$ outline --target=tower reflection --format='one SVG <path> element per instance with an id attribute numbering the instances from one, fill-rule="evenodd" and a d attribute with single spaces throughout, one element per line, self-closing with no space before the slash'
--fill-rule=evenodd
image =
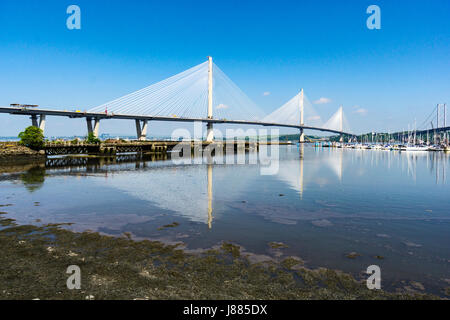
<path id="1" fill-rule="evenodd" d="M 210 229 L 212 228 L 212 224 L 213 216 L 212 217 L 213 209 L 212 204 L 213 192 L 212 187 L 213 181 L 213 176 L 212 178 L 213 172 L 213 165 L 208 163 L 207 168 L 207 183 L 208 203 L 208 228 Z"/>

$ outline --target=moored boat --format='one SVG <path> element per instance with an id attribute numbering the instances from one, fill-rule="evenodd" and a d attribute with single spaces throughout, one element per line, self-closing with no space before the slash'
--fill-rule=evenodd
<path id="1" fill-rule="evenodd" d="M 417 145 L 406 145 L 402 151 L 412 152 L 410 151 L 428 151 L 428 147 L 427 146 Z"/>

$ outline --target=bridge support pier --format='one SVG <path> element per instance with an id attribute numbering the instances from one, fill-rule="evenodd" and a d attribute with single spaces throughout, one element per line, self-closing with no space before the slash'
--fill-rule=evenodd
<path id="1" fill-rule="evenodd" d="M 96 138 L 98 138 L 99 134 L 99 129 L 100 119 L 98 118 L 93 118 L 95 119 L 90 118 L 86 118 L 87 124 L 88 134 L 93 133 Z M 92 126 L 92 120 L 94 120 L 94 126 Z"/>
<path id="2" fill-rule="evenodd" d="M 99 127 L 100 121 L 97 117 L 94 121 L 94 134 L 97 139 L 99 136 Z"/>
<path id="3" fill-rule="evenodd" d="M 38 121 L 38 115 L 31 115 L 32 125 L 39 128 L 44 132 L 45 128 L 45 120 L 46 116 L 44 114 L 40 114 L 42 115 L 39 115 L 39 124 Z"/>
<path id="4" fill-rule="evenodd" d="M 302 127 L 300 130 L 299 143 L 304 143 L 305 141 L 304 129 Z"/>
<path id="5" fill-rule="evenodd" d="M 208 108 L 207 113 L 208 119 L 213 119 L 213 70 L 212 57 L 209 56 L 208 59 Z M 209 142 L 213 142 L 214 138 L 213 125 L 213 123 L 207 123 L 207 128 L 206 141 Z"/>
<path id="6" fill-rule="evenodd" d="M 207 128 L 206 141 L 209 142 L 213 142 L 214 140 L 214 134 L 213 127 L 213 123 L 207 123 Z"/>
<path id="7" fill-rule="evenodd" d="M 146 140 L 148 124 L 147 120 L 143 120 L 142 123 L 142 127 L 141 124 L 141 120 L 136 119 L 135 121 L 136 125 L 137 139 L 141 141 L 145 141 Z"/>
<path id="8" fill-rule="evenodd" d="M 37 115 L 31 115 L 32 125 L 33 126 L 38 127 Z"/>
<path id="9" fill-rule="evenodd" d="M 46 121 L 46 116 L 43 114 L 40 115 L 39 123 L 39 127 L 42 131 L 44 134 Z"/>

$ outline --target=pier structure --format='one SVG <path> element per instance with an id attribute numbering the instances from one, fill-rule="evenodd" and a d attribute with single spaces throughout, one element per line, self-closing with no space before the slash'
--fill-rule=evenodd
<path id="1" fill-rule="evenodd" d="M 213 154 L 218 150 L 221 152 L 234 152 L 258 150 L 260 145 L 258 142 L 239 140 L 217 141 L 213 142 L 203 141 L 162 141 L 145 141 L 109 143 L 91 143 L 79 142 L 75 143 L 69 142 L 50 142 L 45 144 L 44 148 L 46 156 L 65 155 L 75 155 L 79 154 L 92 155 L 110 155 L 134 153 L 152 154 L 167 153 L 174 152 L 182 155 L 188 150 L 189 154 L 194 153 L 202 154 L 203 152 Z"/>

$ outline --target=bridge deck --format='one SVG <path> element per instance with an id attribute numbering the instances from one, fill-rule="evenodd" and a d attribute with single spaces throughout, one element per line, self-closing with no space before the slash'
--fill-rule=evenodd
<path id="1" fill-rule="evenodd" d="M 280 127 L 284 127 L 309 130 L 313 130 L 338 134 L 353 135 L 353 134 L 331 129 L 317 127 L 296 125 L 288 124 L 241 120 L 214 119 L 200 118 L 187 118 L 169 117 L 157 116 L 135 115 L 131 115 L 107 113 L 100 113 L 58 110 L 40 109 L 28 109 L 13 107 L 0 107 L 0 113 L 6 113 L 14 115 L 28 115 L 30 116 L 35 115 L 62 116 L 72 118 L 83 118 L 110 119 L 146 120 L 151 121 L 165 121 L 188 122 L 202 122 L 206 123 L 229 124 L 254 125 Z"/>

